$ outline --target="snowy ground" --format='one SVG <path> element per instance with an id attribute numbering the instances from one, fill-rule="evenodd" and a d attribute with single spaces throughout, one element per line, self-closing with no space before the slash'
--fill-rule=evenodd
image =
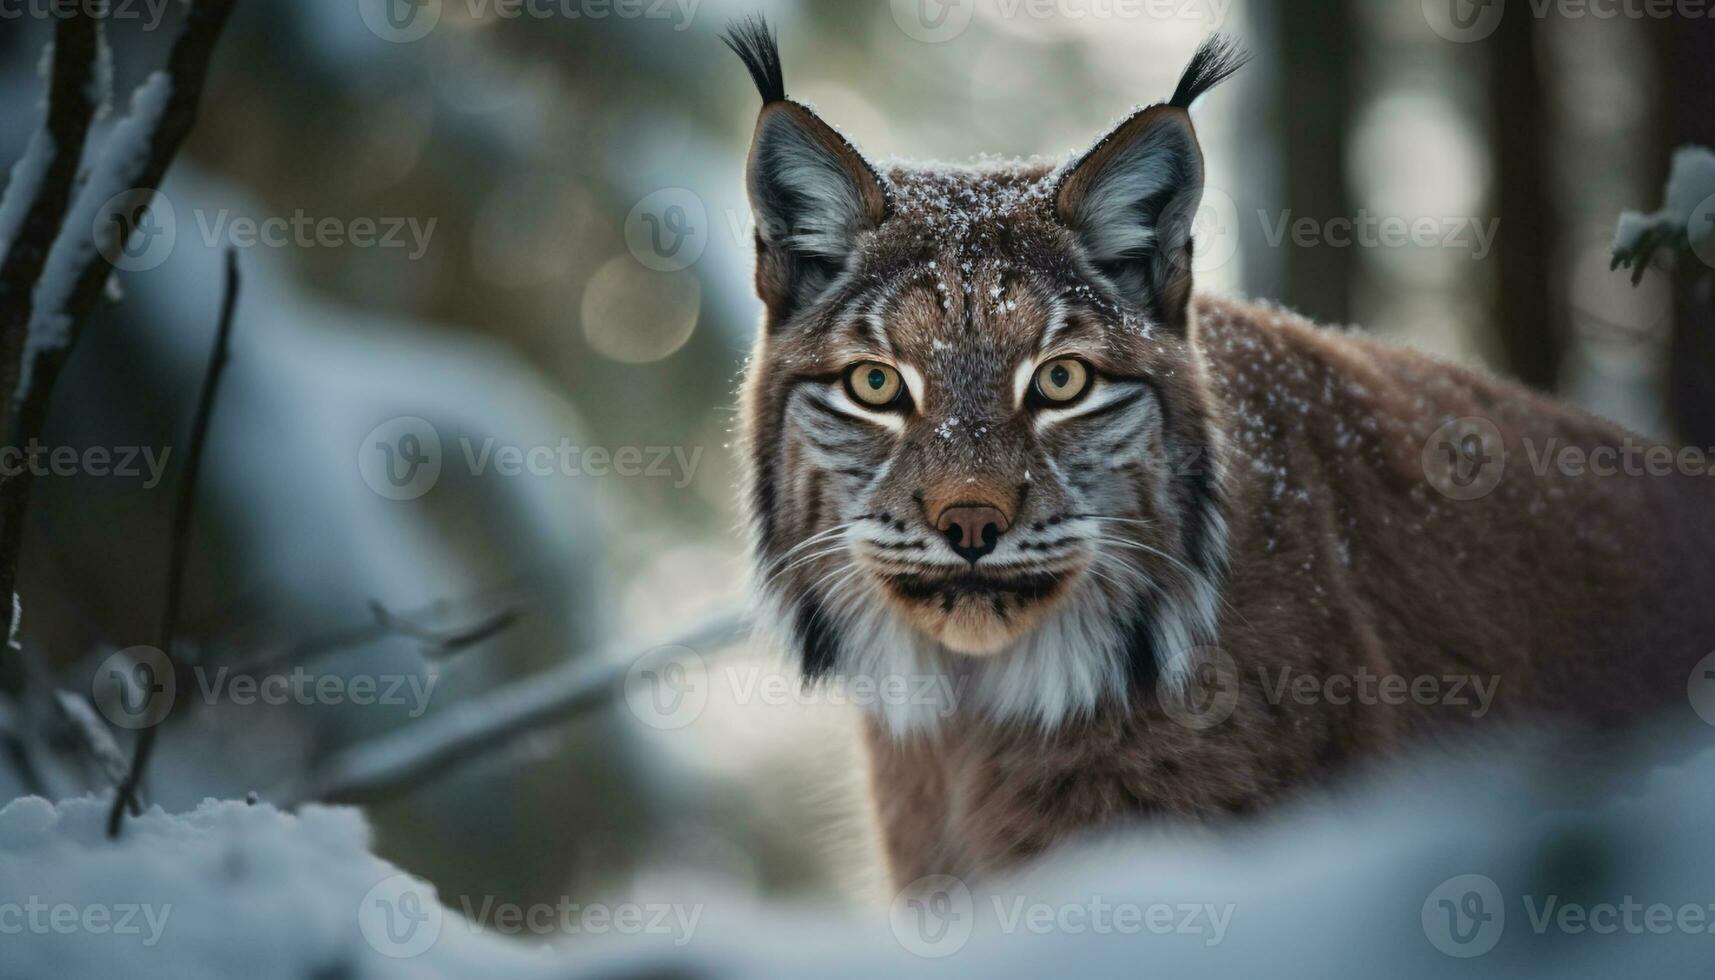
<path id="1" fill-rule="evenodd" d="M 1687 975 L 1715 949 L 1715 853 L 1706 844 L 1715 791 L 1715 755 L 1704 728 L 1694 742 L 1659 743 L 1641 755 L 1618 749 L 1514 752 L 1481 764 L 1433 763 L 1359 787 L 1269 825 L 1235 835 L 1137 834 L 1096 844 L 1005 883 L 930 881 L 884 908 L 846 910 L 770 907 L 681 884 L 656 891 L 657 902 L 519 909 L 492 898 L 437 896 L 431 886 L 372 855 L 366 822 L 356 809 L 310 807 L 293 816 L 266 805 L 211 801 L 178 816 L 156 810 L 130 823 L 120 844 L 104 839 L 102 801 L 21 799 L 0 810 L 0 976 L 213 978 L 558 977 L 630 975 L 801 976 L 1058 975 L 1073 966 L 1088 975 L 1325 976 L 1335 971 L 1408 976 L 1542 976 Z M 570 943 L 517 940 L 521 921 L 564 932 Z"/>

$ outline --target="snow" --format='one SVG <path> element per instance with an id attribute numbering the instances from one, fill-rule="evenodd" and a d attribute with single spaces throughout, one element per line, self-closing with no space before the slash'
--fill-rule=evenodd
<path id="1" fill-rule="evenodd" d="M 0 975 L 8 977 L 120 977 L 171 980 L 336 976 L 359 978 L 501 975 L 544 976 L 548 958 L 522 945 L 460 927 L 462 920 L 449 910 L 440 917 L 438 937 L 419 955 L 406 957 L 359 912 L 373 888 L 394 895 L 412 892 L 433 898 L 432 887 L 372 855 L 369 828 L 355 809 L 308 807 L 295 816 L 269 806 L 209 800 L 186 814 L 170 815 L 157 808 L 130 822 L 116 844 L 105 840 L 106 803 L 91 797 L 55 803 L 29 796 L 0 809 Z"/>
<path id="2" fill-rule="evenodd" d="M 1613 247 L 1616 253 L 1628 253 L 1637 248 L 1646 233 L 1677 235 L 1683 232 L 1694 245 L 1715 234 L 1715 223 L 1690 221 L 1693 212 L 1715 195 L 1715 153 L 1704 147 L 1687 145 L 1675 150 L 1664 192 L 1664 206 L 1655 212 L 1623 211 L 1618 219 Z"/>
<path id="3" fill-rule="evenodd" d="M 64 225 L 68 232 L 56 240 L 36 291 L 35 316 L 31 326 L 20 390 L 27 390 L 34 351 L 42 347 L 65 344 L 71 320 L 62 315 L 74 293 L 80 275 L 103 245 L 83 231 L 97 228 L 100 211 L 116 196 L 134 190 L 148 163 L 152 140 L 169 104 L 174 84 L 167 72 L 154 72 L 134 91 L 129 114 L 115 125 L 92 164 Z M 102 234 L 113 235 L 111 223 L 99 222 Z"/>
<path id="4" fill-rule="evenodd" d="M 13 167 L 3 195 L 0 199 L 0 260 L 6 256 L 22 225 L 31 206 L 39 195 L 40 188 L 55 153 L 55 141 L 44 129 L 36 132 L 31 138 L 25 153 Z"/>
<path id="5" fill-rule="evenodd" d="M 1389 976 L 1679 976 L 1704 963 L 1715 922 L 1715 854 L 1706 845 L 1708 812 L 1715 803 L 1715 755 L 1705 726 L 1693 737 L 1632 742 L 1606 737 L 1597 756 L 1544 742 L 1510 749 L 1479 745 L 1440 760 L 1394 760 L 1387 777 L 1360 780 L 1333 798 L 1288 807 L 1266 820 L 1220 831 L 1140 827 L 1058 853 L 1054 860 L 1010 877 L 934 883 L 949 900 L 912 903 L 917 893 L 884 896 L 856 911 L 763 905 L 680 880 L 651 894 L 674 900 L 664 933 L 582 938 L 575 951 L 553 951 L 498 934 L 500 898 L 438 896 L 430 885 L 373 855 L 371 832 L 355 808 L 307 806 L 294 815 L 266 805 L 209 800 L 181 815 L 154 809 L 129 822 L 118 843 L 104 838 L 105 800 L 21 798 L 0 810 L 0 977 L 285 978 L 717 976 L 927 977 L 945 975 L 1020 977 L 1051 975 L 1134 976 L 1145 961 L 1151 975 L 1319 977 L 1386 962 Z M 1496 890 L 1493 940 L 1477 949 L 1441 926 L 1444 910 L 1469 901 L 1474 875 Z M 566 915 L 555 905 L 561 924 L 603 921 Z"/>

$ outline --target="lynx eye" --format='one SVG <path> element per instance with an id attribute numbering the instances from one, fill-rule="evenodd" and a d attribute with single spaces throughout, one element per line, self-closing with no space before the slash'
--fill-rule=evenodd
<path id="1" fill-rule="evenodd" d="M 850 395 L 860 403 L 872 408 L 894 408 L 902 399 L 904 388 L 899 372 L 893 367 L 877 362 L 861 362 L 848 369 L 846 376 L 846 386 Z"/>
<path id="2" fill-rule="evenodd" d="M 1074 358 L 1059 358 L 1045 363 L 1036 371 L 1035 388 L 1042 401 L 1049 404 L 1065 404 L 1077 399 L 1087 389 L 1089 382 L 1089 370 L 1083 362 Z"/>

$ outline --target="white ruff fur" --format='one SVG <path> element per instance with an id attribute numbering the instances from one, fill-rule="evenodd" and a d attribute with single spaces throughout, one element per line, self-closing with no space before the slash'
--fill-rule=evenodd
<path id="1" fill-rule="evenodd" d="M 818 592 L 840 647 L 832 684 L 863 678 L 870 691 L 894 693 L 873 698 L 861 706 L 879 717 L 895 737 L 935 732 L 943 721 L 958 715 L 1011 724 L 1036 724 L 1046 731 L 1091 715 L 1103 699 L 1122 704 L 1129 691 L 1125 625 L 1134 610 L 1120 608 L 1086 575 L 1041 625 L 996 654 L 979 656 L 953 653 L 902 620 L 883 600 L 865 573 L 832 575 L 837 588 Z M 1149 624 L 1158 658 L 1158 682 L 1165 690 L 1182 691 L 1198 663 L 1198 646 L 1215 642 L 1221 605 L 1220 586 L 1205 575 L 1174 573 L 1172 584 L 1162 583 Z M 793 649 L 792 617 L 775 595 L 758 596 L 759 633 L 780 643 L 788 657 Z M 1217 509 L 1211 508 L 1205 525 L 1207 554 L 1225 556 L 1227 528 Z"/>

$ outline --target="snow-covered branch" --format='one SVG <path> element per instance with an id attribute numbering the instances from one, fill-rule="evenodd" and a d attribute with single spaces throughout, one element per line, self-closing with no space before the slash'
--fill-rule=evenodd
<path id="1" fill-rule="evenodd" d="M 156 72 L 134 92 L 129 115 L 118 123 L 91 164 L 68 214 L 58 227 L 38 230 L 44 238 L 28 247 L 40 248 L 57 229 L 35 285 L 34 300 L 20 361 L 14 364 L 15 387 L 0 394 L 10 401 L 10 425 L 4 434 L 8 445 L 24 445 L 42 433 L 54 383 L 85 322 L 100 300 L 112 271 L 107 258 L 126 246 L 135 228 L 131 213 L 148 204 L 195 122 L 212 51 L 237 0 L 193 0 L 164 72 Z M 15 593 L 24 519 L 28 506 L 32 479 L 27 469 L 0 482 L 0 597 Z M 0 603 L 0 635 L 9 631 L 11 615 L 9 604 Z M 101 214 L 122 206 L 129 214 Z M 97 53 L 94 71 L 99 77 L 101 58 Z"/>
<path id="2" fill-rule="evenodd" d="M 1659 251 L 1678 257 L 1692 251 L 1700 257 L 1715 256 L 1715 152 L 1701 146 L 1682 146 L 1674 153 L 1664 193 L 1663 207 L 1653 212 L 1623 211 L 1617 221 L 1611 268 L 1630 267 L 1634 286 L 1640 281 Z"/>
<path id="3" fill-rule="evenodd" d="M 520 679 L 479 697 L 355 747 L 331 759 L 299 783 L 267 795 L 283 806 L 312 802 L 361 803 L 392 796 L 443 775 L 454 768 L 535 731 L 569 721 L 580 712 L 608 704 L 617 698 L 630 668 L 642 654 L 662 646 L 682 646 L 705 652 L 732 645 L 745 633 L 745 619 L 737 609 L 724 610 L 659 643 L 629 649 L 593 659 L 581 658 L 542 673 Z"/>
<path id="4" fill-rule="evenodd" d="M 24 155 L 14 167 L 0 206 L 0 308 L 0 393 L 14 392 L 33 308 L 33 293 L 70 205 L 90 123 L 107 98 L 106 55 L 100 17 L 86 5 L 80 5 L 58 22 L 52 51 L 46 114 L 43 127 L 32 136 Z M 9 431 L 12 402 L 0 398 L 0 434 Z"/>

